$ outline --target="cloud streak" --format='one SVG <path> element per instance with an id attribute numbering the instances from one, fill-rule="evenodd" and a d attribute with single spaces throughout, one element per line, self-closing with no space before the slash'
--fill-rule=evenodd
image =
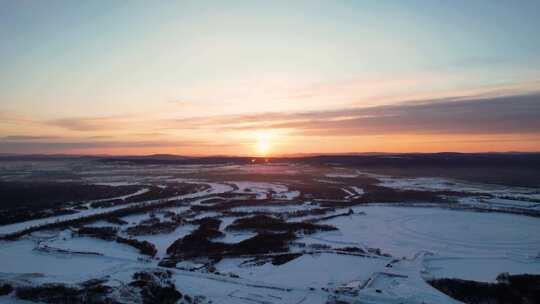
<path id="1" fill-rule="evenodd" d="M 133 149 L 134 148 L 175 148 L 198 147 L 209 147 L 216 148 L 229 146 L 229 144 L 220 144 L 203 141 L 134 141 L 128 142 L 106 141 L 79 141 L 75 140 L 71 141 L 42 141 L 37 137 L 34 139 L 12 139 L 15 137 L 7 136 L 0 140 L 0 153 L 26 153 L 29 151 L 39 151 L 43 153 L 55 152 L 59 151 L 78 150 L 112 149 L 125 148 Z"/>
<path id="2" fill-rule="evenodd" d="M 7 141 L 28 141 L 47 140 L 56 139 L 60 137 L 54 136 L 37 136 L 17 135 L 8 135 L 10 136 L 5 136 L 0 138 L 0 140 Z"/>
<path id="3" fill-rule="evenodd" d="M 529 150 L 540 148 L 534 139 L 540 137 L 540 92 L 535 93 L 494 96 L 459 96 L 426 100 L 409 100 L 397 104 L 366 107 L 343 107 L 330 110 L 297 112 L 293 111 L 193 117 L 182 118 L 127 116 L 67 118 L 53 120 L 33 121 L 43 133 L 34 133 L 24 128 L 27 124 L 21 124 L 21 128 L 12 128 L 0 137 L 0 152 L 11 153 L 81 151 L 90 153 L 134 151 L 177 151 L 181 149 L 182 153 L 214 154 L 224 151 L 231 153 L 249 153 L 260 131 L 271 131 L 276 145 L 292 151 L 309 148 L 314 151 L 325 148 L 318 137 L 322 137 L 339 145 L 336 149 L 349 150 L 362 149 L 369 145 L 399 150 L 408 145 L 430 143 L 443 145 L 448 139 L 454 144 L 464 144 L 455 149 L 466 149 L 470 145 L 483 145 L 487 150 L 511 139 Z M 350 140 L 351 136 L 366 136 L 370 141 Z M 487 140 L 483 144 L 479 139 Z M 511 145 L 506 143 L 505 149 Z"/>
<path id="4" fill-rule="evenodd" d="M 46 121 L 45 124 L 52 126 L 74 131 L 88 132 L 95 131 L 106 130 L 114 127 L 118 127 L 122 125 L 122 119 L 117 118 L 113 117 L 91 117 L 89 118 L 65 118 Z"/>
<path id="5" fill-rule="evenodd" d="M 350 108 L 328 111 L 289 113 L 270 113 L 216 117 L 207 117 L 178 120 L 174 122 L 177 128 L 209 128 L 233 130 L 286 129 L 295 134 L 313 136 L 375 135 L 404 134 L 540 134 L 540 92 L 535 94 L 480 98 L 449 98 L 416 102 L 410 102 L 394 105 L 360 108 Z"/>

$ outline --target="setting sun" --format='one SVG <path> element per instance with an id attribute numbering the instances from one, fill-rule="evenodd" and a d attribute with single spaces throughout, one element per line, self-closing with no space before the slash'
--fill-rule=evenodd
<path id="1" fill-rule="evenodd" d="M 256 141 L 255 149 L 258 155 L 263 156 L 267 156 L 270 150 L 271 146 L 270 140 L 270 136 L 268 132 L 258 132 L 256 135 L 257 143 Z"/>

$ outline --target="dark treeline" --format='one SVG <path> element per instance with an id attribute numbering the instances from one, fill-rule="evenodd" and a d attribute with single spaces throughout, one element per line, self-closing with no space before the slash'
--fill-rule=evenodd
<path id="1" fill-rule="evenodd" d="M 15 240 L 30 233 L 41 230 L 54 229 L 64 229 L 73 226 L 80 226 L 84 224 L 91 223 L 100 220 L 111 220 L 133 214 L 145 213 L 155 209 L 177 206 L 181 202 L 177 201 L 160 201 L 162 202 L 148 203 L 141 203 L 134 206 L 131 206 L 119 209 L 113 211 L 96 214 L 74 219 L 55 222 L 29 227 L 23 230 L 14 233 L 3 235 L 0 239 L 9 240 Z M 185 199 L 182 203 L 186 203 Z"/>
<path id="2" fill-rule="evenodd" d="M 489 283 L 472 281 L 457 279 L 438 279 L 427 281 L 434 287 L 453 298 L 468 304 L 482 304 L 486 303 L 495 304 L 519 304 L 540 303 L 540 275 L 528 275 L 530 274 L 518 275 L 500 274 L 497 278 L 497 283 Z"/>
<path id="3" fill-rule="evenodd" d="M 0 182 L 0 225 L 4 225 L 17 222 L 77 212 L 64 208 L 75 206 L 91 200 L 97 200 L 126 195 L 133 193 L 140 189 L 140 186 L 121 186 L 117 187 L 69 182 L 19 182 Z"/>

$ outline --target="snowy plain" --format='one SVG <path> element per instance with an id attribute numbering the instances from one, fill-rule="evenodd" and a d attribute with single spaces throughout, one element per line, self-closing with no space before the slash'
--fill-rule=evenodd
<path id="1" fill-rule="evenodd" d="M 455 278 L 491 282 L 502 272 L 540 274 L 540 218 L 506 212 L 508 208 L 523 210 L 539 209 L 539 190 L 533 189 L 478 184 L 441 178 L 404 178 L 376 175 L 339 168 L 321 170 L 302 165 L 206 166 L 185 166 L 153 166 L 143 173 L 136 167 L 104 167 L 81 172 L 84 180 L 99 184 L 114 186 L 158 184 L 164 187 L 169 183 L 191 183 L 205 185 L 207 189 L 189 194 L 174 196 L 160 201 L 179 202 L 177 206 L 164 208 L 155 214 L 160 221 L 166 221 L 165 212 L 186 216 L 186 222 L 169 233 L 145 234 L 132 237 L 155 245 L 158 254 L 153 258 L 145 258 L 135 248 L 114 242 L 78 235 L 69 229 L 36 232 L 15 241 L 0 241 L 0 280 L 38 284 L 45 282 L 81 282 L 89 279 L 106 277 L 112 282 L 127 282 L 134 272 L 146 269 L 162 269 L 158 262 L 167 256 L 167 248 L 174 242 L 193 232 L 197 227 L 192 221 L 208 217 L 218 218 L 221 222 L 219 229 L 225 235 L 212 241 L 235 244 L 256 236 L 254 231 L 229 231 L 225 229 L 245 213 L 262 212 L 276 217 L 290 212 L 311 211 L 322 208 L 315 200 L 304 199 L 301 191 L 283 181 L 258 182 L 246 180 L 232 180 L 224 173 L 221 179 L 200 179 L 201 172 L 223 172 L 228 170 L 250 174 L 274 174 L 280 171 L 289 178 L 310 172 L 312 181 L 322 181 L 329 186 L 343 189 L 344 196 L 336 202 L 351 202 L 367 193 L 365 185 L 346 181 L 364 175 L 378 178 L 379 186 L 402 190 L 441 191 L 445 190 L 467 192 L 467 196 L 456 198 L 456 205 L 438 204 L 389 204 L 383 201 L 337 208 L 323 215 L 308 215 L 296 218 L 283 216 L 289 223 L 316 220 L 320 217 L 340 215 L 316 223 L 334 226 L 338 229 L 310 234 L 299 233 L 296 241 L 306 247 L 294 247 L 294 252 L 303 254 L 282 265 L 246 263 L 253 256 L 225 258 L 215 264 L 216 274 L 205 269 L 188 271 L 179 266 L 171 269 L 177 289 L 191 295 L 201 295 L 214 303 L 325 303 L 334 297 L 353 303 L 459 303 L 429 286 L 424 280 L 431 278 Z M 0 234 L 16 232 L 30 226 L 82 217 L 98 213 L 114 211 L 131 205 L 84 210 L 74 214 L 0 226 Z M 229 199 L 227 195 L 249 195 L 254 197 L 253 205 L 228 208 L 228 213 L 218 210 L 196 212 L 190 207 L 210 205 L 204 201 L 213 198 Z M 112 226 L 120 229 L 119 235 L 129 237 L 124 230 L 149 219 L 149 214 L 136 214 L 123 217 L 128 223 L 124 226 L 103 221 L 88 223 L 88 227 Z M 346 254 L 338 248 L 359 247 L 364 254 Z M 10 296 L 0 298 L 0 302 L 19 301 Z M 135 204 L 153 204 L 159 201 L 151 200 Z M 277 204 L 265 205 L 260 202 L 271 200 Z M 187 261 L 184 263 L 200 265 L 200 261 Z M 354 214 L 343 215 L 350 208 Z M 188 174 L 198 174 L 197 179 Z M 373 253 L 378 248 L 382 254 Z"/>

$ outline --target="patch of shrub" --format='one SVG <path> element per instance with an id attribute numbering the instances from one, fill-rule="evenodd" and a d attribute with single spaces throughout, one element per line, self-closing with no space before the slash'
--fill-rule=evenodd
<path id="1" fill-rule="evenodd" d="M 157 250 L 154 244 L 151 243 L 147 241 L 141 241 L 134 239 L 130 239 L 121 237 L 117 237 L 116 241 L 119 243 L 125 244 L 133 247 L 138 249 L 141 254 L 147 255 L 153 257 L 157 254 Z"/>
<path id="2" fill-rule="evenodd" d="M 365 193 L 356 201 L 364 203 L 381 202 L 391 203 L 414 202 L 431 202 L 444 201 L 439 195 L 448 195 L 448 192 L 440 193 L 433 191 L 407 190 L 399 190 L 381 186 L 369 185 L 364 188 Z"/>
<path id="3" fill-rule="evenodd" d="M 144 304 L 174 304 L 182 298 L 182 294 L 178 291 L 170 279 L 170 272 L 158 271 L 154 272 L 138 272 L 133 275 L 133 280 L 129 285 L 140 289 L 141 298 Z"/>
<path id="4" fill-rule="evenodd" d="M 82 227 L 78 229 L 77 233 L 80 235 L 89 236 L 98 238 L 106 240 L 113 240 L 116 238 L 117 230 L 115 227 Z"/>
<path id="5" fill-rule="evenodd" d="M 284 233 L 260 233 L 253 237 L 242 241 L 233 245 L 233 249 L 231 251 L 232 254 L 240 255 L 247 254 L 263 254 L 275 252 L 280 252 L 287 251 L 288 247 L 288 243 L 296 238 L 295 234 L 291 232 L 286 232 Z"/>
<path id="6" fill-rule="evenodd" d="M 130 239 L 117 236 L 117 228 L 113 227 L 83 227 L 78 230 L 78 235 L 84 235 L 94 237 L 105 240 L 111 241 L 115 241 L 119 243 L 128 245 L 138 249 L 141 254 L 147 255 L 153 257 L 157 254 L 157 250 L 155 246 L 151 243 L 147 241 L 141 241 L 134 239 Z"/>
<path id="7" fill-rule="evenodd" d="M 38 182 L 32 181 L 18 182 L 12 182 L 0 181 L 0 198 L 3 202 L 0 208 L 0 225 L 2 225 L 34 219 L 49 217 L 53 215 L 67 214 L 77 212 L 73 210 L 65 209 L 89 200 L 105 199 L 111 197 L 130 194 L 141 188 L 137 186 L 124 186 L 116 187 L 100 185 L 83 184 L 72 182 Z"/>
<path id="8" fill-rule="evenodd" d="M 127 224 L 128 222 L 118 217 L 112 216 L 107 218 L 104 220 L 112 224 L 123 225 Z"/>
<path id="9" fill-rule="evenodd" d="M 315 250 L 328 250 L 332 248 L 330 245 L 325 244 L 313 243 L 314 244 L 309 244 L 308 247 Z"/>
<path id="10" fill-rule="evenodd" d="M 220 258 L 224 256 L 254 255 L 278 252 L 283 252 L 288 250 L 288 243 L 296 238 L 296 234 L 289 232 L 284 233 L 260 233 L 253 237 L 234 244 L 218 242 L 213 242 L 202 236 L 193 233 L 175 241 L 167 250 L 167 252 L 170 258 L 187 258 L 216 256 Z M 165 260 L 163 266 L 171 266 L 172 264 Z"/>
<path id="11" fill-rule="evenodd" d="M 250 207 L 273 206 L 282 206 L 295 205 L 302 204 L 302 201 L 277 201 L 268 199 L 260 200 L 249 199 L 239 198 L 230 198 L 232 199 L 222 201 L 218 203 L 212 204 L 206 204 L 194 205 L 190 207 L 192 211 L 203 212 L 220 212 L 227 211 L 230 209 L 238 207 Z"/>
<path id="12" fill-rule="evenodd" d="M 206 217 L 192 221 L 193 224 L 197 224 L 200 225 L 200 228 L 209 229 L 219 229 L 221 222 L 219 219 L 211 217 Z"/>
<path id="13" fill-rule="evenodd" d="M 163 201 L 165 202 L 149 203 L 142 203 L 142 204 L 119 209 L 104 213 L 93 214 L 85 217 L 56 222 L 48 223 L 36 226 L 32 226 L 17 232 L 0 236 L 0 239 L 5 240 L 15 240 L 23 236 L 36 231 L 52 229 L 65 229 L 71 226 L 78 226 L 84 224 L 91 223 L 100 220 L 105 220 L 111 217 L 122 217 L 135 214 L 142 214 L 156 209 L 170 207 L 178 205 L 176 201 Z"/>
<path id="14" fill-rule="evenodd" d="M 112 207 L 116 205 L 120 205 L 125 203 L 125 201 L 121 199 L 112 199 L 110 200 L 101 201 L 95 202 L 93 202 L 89 205 L 93 208 L 107 208 Z"/>
<path id="15" fill-rule="evenodd" d="M 216 198 L 212 198 L 204 200 L 199 203 L 204 204 L 212 204 L 221 203 L 227 200 L 225 198 L 217 197 Z"/>
<path id="16" fill-rule="evenodd" d="M 272 256 L 272 264 L 277 266 L 285 264 L 303 255 L 300 253 L 290 253 L 288 254 L 284 254 Z"/>
<path id="17" fill-rule="evenodd" d="M 285 264 L 303 255 L 303 253 L 283 253 L 285 254 L 258 255 L 251 259 L 245 261 L 240 264 L 242 266 L 252 267 L 255 266 L 261 266 L 267 263 L 270 263 L 277 266 Z"/>
<path id="18" fill-rule="evenodd" d="M 38 286 L 27 286 L 17 288 L 15 294 L 20 299 L 44 303 L 73 304 L 83 303 L 88 304 L 114 304 L 119 303 L 108 296 L 114 289 L 102 284 L 106 281 L 102 280 L 94 279 L 82 283 L 78 286 L 69 286 L 57 283 L 48 283 Z"/>
<path id="19" fill-rule="evenodd" d="M 335 200 L 343 200 L 348 195 L 342 188 L 342 184 L 335 184 L 314 180 L 313 179 L 308 182 L 298 182 L 290 185 L 292 189 L 297 190 L 301 192 L 301 197 L 305 199 L 316 198 L 320 199 Z"/>
<path id="20" fill-rule="evenodd" d="M 468 304 L 481 304 L 485 303 L 496 304 L 519 304 L 540 303 L 540 275 L 531 275 L 527 274 L 521 275 L 513 275 L 503 274 L 498 276 L 497 283 L 489 283 L 472 281 L 457 279 L 437 279 L 428 281 L 432 286 L 451 297 Z"/>
<path id="21" fill-rule="evenodd" d="M 158 223 L 148 224 L 146 223 L 127 228 L 125 231 L 130 235 L 134 236 L 141 235 L 151 235 L 165 233 L 171 233 L 181 224 L 175 221 L 168 221 L 162 222 L 158 220 Z"/>
<path id="22" fill-rule="evenodd" d="M 358 247 L 352 246 L 350 247 L 336 248 L 336 250 L 341 251 L 355 253 L 365 253 L 365 251 Z"/>
<path id="23" fill-rule="evenodd" d="M 13 290 L 13 287 L 9 284 L 5 283 L 5 284 L 0 285 L 0 296 L 6 295 L 10 294 Z"/>
<path id="24" fill-rule="evenodd" d="M 289 242 L 295 239 L 296 235 L 291 231 L 286 231 L 283 233 L 272 233 L 262 231 L 253 237 L 234 244 L 210 241 L 210 239 L 223 235 L 218 229 L 221 223 L 220 220 L 213 218 L 204 218 L 199 220 L 193 221 L 193 223 L 199 223 L 199 227 L 190 234 L 182 238 L 177 240 L 167 248 L 167 254 L 172 258 L 189 258 L 205 256 L 216 256 L 220 257 L 225 256 L 252 255 L 287 251 Z M 174 262 L 170 263 L 165 261 L 160 265 L 167 266 L 171 266 Z"/>
<path id="25" fill-rule="evenodd" d="M 33 301 L 37 302 L 52 303 L 63 303 L 67 304 L 78 303 L 82 302 L 82 297 L 81 292 L 78 288 L 68 287 L 62 284 L 56 284 L 52 283 L 50 284 L 44 284 L 40 286 L 34 287 L 29 286 L 27 287 L 21 287 L 16 290 L 16 296 L 21 299 Z"/>
<path id="26" fill-rule="evenodd" d="M 238 219 L 226 228 L 228 230 L 252 230 L 259 231 L 282 232 L 284 231 L 289 232 L 300 232 L 306 234 L 310 234 L 321 231 L 338 230 L 334 227 L 329 225 L 323 225 L 306 222 L 286 222 L 281 219 L 265 215 L 256 215 L 256 216 Z"/>
<path id="27" fill-rule="evenodd" d="M 191 222 L 194 224 L 199 224 L 199 228 L 192 232 L 192 235 L 194 235 L 198 238 L 214 239 L 215 238 L 221 237 L 224 235 L 219 229 L 221 224 L 221 220 L 215 218 L 211 218 L 207 217 L 208 218 L 204 218 Z"/>
<path id="28" fill-rule="evenodd" d="M 146 225 L 150 225 L 159 223 L 160 221 L 160 220 L 156 215 L 154 211 L 153 211 L 149 213 L 149 218 L 145 219 L 140 222 L 140 224 Z"/>
<path id="29" fill-rule="evenodd" d="M 151 186 L 148 192 L 143 193 L 135 196 L 129 197 L 123 200 L 124 203 L 132 203 L 145 201 L 152 200 L 163 199 L 186 194 L 197 192 L 201 188 L 201 184 L 177 183 L 169 184 L 164 188 L 155 186 Z"/>
<path id="30" fill-rule="evenodd" d="M 177 290 L 176 290 L 175 286 L 171 284 L 166 286 L 162 286 L 154 284 L 152 284 L 142 289 L 141 293 L 143 300 L 143 304 L 175 304 L 178 300 L 182 298 L 182 294 Z"/>
<path id="31" fill-rule="evenodd" d="M 287 216 L 290 217 L 302 217 L 310 215 L 323 215 L 327 213 L 335 211 L 335 208 L 325 207 L 327 208 L 318 208 L 303 210 L 298 210 L 290 212 L 287 212 Z"/>
<path id="32" fill-rule="evenodd" d="M 202 253 L 206 252 L 210 254 L 217 253 L 225 251 L 228 244 L 216 242 L 211 242 L 210 239 L 223 236 L 222 232 L 218 230 L 221 223 L 220 220 L 212 218 L 204 218 L 191 222 L 195 224 L 199 223 L 199 227 L 184 237 L 175 241 L 167 250 L 167 253 L 171 255 L 186 254 L 192 254 L 198 252 Z"/>
<path id="33" fill-rule="evenodd" d="M 308 220 L 308 222 L 313 223 L 314 223 L 331 219 L 344 216 L 349 216 L 354 214 L 354 211 L 351 209 L 350 208 L 347 212 L 331 215 L 323 217 L 315 218 L 317 219 Z M 365 214 L 364 212 L 363 214 Z"/>

